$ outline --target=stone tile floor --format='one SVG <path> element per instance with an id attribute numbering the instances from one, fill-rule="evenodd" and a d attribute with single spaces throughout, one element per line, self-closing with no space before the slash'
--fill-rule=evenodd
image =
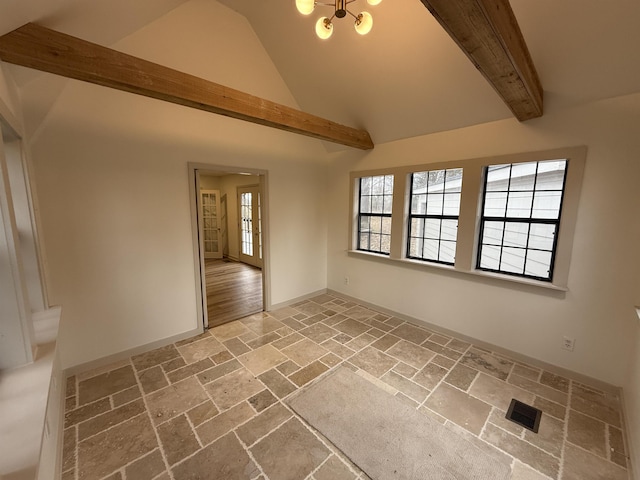
<path id="1" fill-rule="evenodd" d="M 367 480 L 367 476 L 347 460 L 331 443 L 309 427 L 288 408 L 285 398 L 340 364 L 348 367 L 417 409 L 444 423 L 483 448 L 497 450 L 511 461 L 513 480 L 628 480 L 628 475 L 618 397 L 488 351 L 465 342 L 427 330 L 334 296 L 323 295 L 276 311 L 258 314 L 209 330 L 202 335 L 127 359 L 110 366 L 68 378 L 67 385 L 62 480 L 181 480 L 185 479 L 312 480 Z M 544 411 L 538 435 L 504 419 L 506 410 L 513 397 Z"/>

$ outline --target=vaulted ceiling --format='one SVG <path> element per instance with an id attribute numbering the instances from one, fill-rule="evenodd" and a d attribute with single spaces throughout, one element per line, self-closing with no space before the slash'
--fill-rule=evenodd
<path id="1" fill-rule="evenodd" d="M 322 13 L 320 6 L 311 17 L 304 17 L 297 12 L 293 1 L 217 0 L 246 17 L 295 99 L 299 109 L 346 125 L 367 130 L 375 144 L 512 117 L 512 113 L 482 76 L 419 0 L 384 0 L 378 6 L 370 7 L 365 0 L 358 0 L 353 6 L 353 10 L 366 9 L 374 16 L 374 28 L 368 36 L 357 36 L 349 19 L 336 20 L 332 38 L 321 42 L 313 32 L 314 22 Z M 598 0 L 512 0 L 511 4 L 536 67 L 545 93 L 545 111 L 640 91 L 640 57 L 636 51 L 640 41 L 640 3 L 635 0 L 617 0 L 609 2 Z M 5 0 L 0 7 L 0 35 L 32 22 L 106 46 L 111 45 L 182 4 L 184 0 Z M 10 67 L 18 83 L 24 86 L 39 74 L 19 67 Z M 211 18 L 211 28 L 217 28 L 215 18 Z M 228 49 L 234 45 L 219 45 Z"/>

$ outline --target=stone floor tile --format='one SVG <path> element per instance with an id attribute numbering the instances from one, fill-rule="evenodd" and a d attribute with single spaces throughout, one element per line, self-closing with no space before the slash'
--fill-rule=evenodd
<path id="1" fill-rule="evenodd" d="M 236 357 L 248 352 L 251 350 L 244 342 L 237 338 L 233 338 L 222 343 L 226 349 L 236 356 Z"/>
<path id="2" fill-rule="evenodd" d="M 358 478 L 358 474 L 351 471 L 348 466 L 339 459 L 336 455 L 332 455 L 314 474 L 314 478 L 317 480 L 354 480 Z"/>
<path id="3" fill-rule="evenodd" d="M 148 394 L 165 387 L 170 384 L 165 376 L 164 372 L 160 365 L 158 365 L 138 373 L 138 377 L 144 393 Z"/>
<path id="4" fill-rule="evenodd" d="M 540 377 L 541 373 L 540 369 L 535 369 L 531 367 L 519 364 L 515 364 L 512 370 L 511 375 L 516 375 L 538 382 Z"/>
<path id="5" fill-rule="evenodd" d="M 282 338 L 273 342 L 272 345 L 276 348 L 280 350 L 289 346 L 299 341 L 304 338 L 299 332 L 294 332 Z"/>
<path id="6" fill-rule="evenodd" d="M 375 377 L 380 378 L 385 373 L 395 366 L 398 362 L 397 360 L 382 352 L 372 347 L 367 347 L 357 354 L 350 358 L 350 362 L 369 373 Z"/>
<path id="7" fill-rule="evenodd" d="M 198 335 L 181 340 L 174 343 L 175 348 L 182 346 L 207 338 L 211 336 L 211 334 L 209 330 L 205 330 L 204 332 Z"/>
<path id="8" fill-rule="evenodd" d="M 523 463 L 516 459 L 513 464 L 512 473 L 512 480 L 548 480 L 549 477 L 546 476 L 527 465 Z"/>
<path id="9" fill-rule="evenodd" d="M 410 379 L 420 370 L 407 364 L 403 362 L 399 362 L 394 368 L 393 366 L 393 371 L 405 377 Z"/>
<path id="10" fill-rule="evenodd" d="M 345 345 L 355 351 L 359 351 L 372 343 L 377 339 L 375 337 L 367 333 L 365 333 L 355 338 Z"/>
<path id="11" fill-rule="evenodd" d="M 277 366 L 276 369 L 285 376 L 287 376 L 291 374 L 300 369 L 300 366 L 298 365 L 294 362 L 290 360 L 287 361 Z"/>
<path id="12" fill-rule="evenodd" d="M 150 452 L 158 447 L 156 437 L 146 412 L 112 428 L 78 443 L 78 480 L 97 480 L 119 469 L 140 457 Z"/>
<path id="13" fill-rule="evenodd" d="M 398 390 L 387 383 L 376 377 L 375 377 L 364 370 L 357 370 L 356 374 L 367 380 L 391 395 L 396 395 L 398 392 Z"/>
<path id="14" fill-rule="evenodd" d="M 327 315 L 323 312 L 321 312 L 314 315 L 308 317 L 300 321 L 306 326 L 311 326 L 320 322 L 327 318 Z"/>
<path id="15" fill-rule="evenodd" d="M 275 310 L 269 312 L 269 315 L 281 321 L 286 318 L 294 315 L 298 312 L 295 308 L 289 307 L 285 307 Z"/>
<path id="16" fill-rule="evenodd" d="M 566 378 L 556 375 L 546 371 L 543 371 L 540 378 L 540 383 L 544 385 L 548 386 L 565 393 L 569 393 L 569 387 L 570 381 Z"/>
<path id="17" fill-rule="evenodd" d="M 442 355 L 438 354 L 433 358 L 432 363 L 433 363 L 442 367 L 448 370 L 452 368 L 455 364 L 456 362 L 453 360 L 446 357 Z"/>
<path id="18" fill-rule="evenodd" d="M 511 369 L 514 364 L 511 362 L 482 351 L 472 347 L 462 358 L 460 362 L 462 364 L 476 369 L 502 380 L 506 380 L 509 375 Z"/>
<path id="19" fill-rule="evenodd" d="M 173 467 L 173 478 L 183 480 L 191 479 L 208 480 L 220 480 L 224 479 L 243 480 L 251 480 L 258 477 L 260 471 L 233 433 L 229 433 L 184 461 Z"/>
<path id="20" fill-rule="evenodd" d="M 445 346 L 451 339 L 451 337 L 449 337 L 442 335 L 434 333 L 429 338 L 430 341 L 440 345 Z"/>
<path id="21" fill-rule="evenodd" d="M 306 327 L 298 332 L 307 337 L 317 343 L 321 343 L 331 338 L 337 334 L 335 330 L 328 326 L 323 323 L 317 323 L 313 325 Z"/>
<path id="22" fill-rule="evenodd" d="M 226 350 L 225 348 L 217 339 L 212 336 L 208 336 L 207 338 L 177 348 L 181 355 L 188 364 L 194 363 Z"/>
<path id="23" fill-rule="evenodd" d="M 390 333 L 405 340 L 409 341 L 418 345 L 419 345 L 432 335 L 424 329 L 408 324 L 404 324 L 394 328 Z"/>
<path id="24" fill-rule="evenodd" d="M 376 312 L 365 307 L 360 305 L 356 305 L 343 312 L 343 314 L 356 320 L 362 321 L 375 316 L 379 312 Z"/>
<path id="25" fill-rule="evenodd" d="M 392 356 L 405 363 L 418 369 L 422 369 L 435 355 L 434 353 L 420 346 L 405 340 L 402 340 L 397 343 L 388 349 L 387 349 L 385 353 Z"/>
<path id="26" fill-rule="evenodd" d="M 416 402 L 421 403 L 425 400 L 429 392 L 429 391 L 419 385 L 392 371 L 390 371 L 381 377 L 382 381 L 390 385 Z"/>
<path id="27" fill-rule="evenodd" d="M 76 376 L 74 375 L 67 378 L 65 384 L 65 398 L 71 397 L 76 395 Z"/>
<path id="28" fill-rule="evenodd" d="M 252 418 L 256 414 L 247 402 L 243 402 L 216 416 L 197 427 L 196 430 L 197 435 L 204 446 L 227 434 L 241 424 Z"/>
<path id="29" fill-rule="evenodd" d="M 319 304 L 325 304 L 333 301 L 335 297 L 332 296 L 327 294 L 322 294 L 317 296 L 310 299 L 310 301 L 312 301 Z"/>
<path id="30" fill-rule="evenodd" d="M 263 313 L 259 313 L 239 320 L 241 322 L 258 336 L 261 336 L 277 330 L 285 326 L 286 325 L 269 315 Z"/>
<path id="31" fill-rule="evenodd" d="M 155 424 L 159 424 L 185 412 L 209 399 L 203 388 L 200 384 L 194 377 L 191 377 L 146 396 L 146 401 L 149 412 Z"/>
<path id="32" fill-rule="evenodd" d="M 250 349 L 256 349 L 262 346 L 267 345 L 282 338 L 278 333 L 274 331 L 258 337 L 252 340 L 247 341 L 246 344 Z"/>
<path id="33" fill-rule="evenodd" d="M 536 397 L 532 405 L 540 410 L 544 413 L 564 421 L 566 413 L 566 407 L 541 397 L 536 396 Z"/>
<path id="34" fill-rule="evenodd" d="M 336 355 L 332 353 L 328 353 L 328 354 L 320 358 L 320 361 L 329 367 L 333 367 L 341 363 L 342 359 Z"/>
<path id="35" fill-rule="evenodd" d="M 298 480 L 303 479 L 321 465 L 331 453 L 295 416 L 250 448 L 253 456 L 270 480 Z"/>
<path id="36" fill-rule="evenodd" d="M 329 350 L 340 358 L 345 359 L 351 357 L 355 352 L 349 348 L 338 342 L 334 339 L 331 339 L 323 342 L 321 346 Z"/>
<path id="37" fill-rule="evenodd" d="M 582 414 L 574 410 L 570 410 L 569 414 L 567 430 L 567 440 L 572 443 L 603 458 L 607 458 L 606 445 L 606 425 L 601 421 Z"/>
<path id="38" fill-rule="evenodd" d="M 234 357 L 226 348 L 225 350 L 221 352 L 211 356 L 210 358 L 214 363 L 218 365 L 226 362 L 233 359 Z"/>
<path id="39" fill-rule="evenodd" d="M 80 407 L 65 413 L 64 427 L 67 428 L 101 414 L 110 410 L 111 406 L 108 398 L 104 398 L 97 401 Z"/>
<path id="40" fill-rule="evenodd" d="M 607 424 L 609 436 L 609 444 L 610 446 L 609 457 L 611 461 L 627 469 L 627 461 L 625 451 L 624 441 L 622 431 L 619 429 Z"/>
<path id="41" fill-rule="evenodd" d="M 237 360 L 235 359 L 228 362 L 216 366 L 202 372 L 196 375 L 196 378 L 204 385 L 213 381 L 238 369 L 242 368 L 242 364 Z"/>
<path id="42" fill-rule="evenodd" d="M 140 389 L 137 385 L 113 395 L 112 399 L 114 408 L 116 408 L 122 405 L 130 402 L 136 399 L 141 397 Z"/>
<path id="43" fill-rule="evenodd" d="M 127 479 L 144 480 L 151 480 L 165 471 L 165 464 L 161 453 L 159 449 L 156 450 L 137 460 L 125 468 L 125 474 Z"/>
<path id="44" fill-rule="evenodd" d="M 384 323 L 390 325 L 395 328 L 403 324 L 405 322 L 404 321 L 396 317 L 391 317 L 385 320 L 384 319 Z"/>
<path id="45" fill-rule="evenodd" d="M 249 404 L 259 413 L 273 404 L 278 400 L 269 390 L 265 389 L 252 397 L 248 399 Z"/>
<path id="46" fill-rule="evenodd" d="M 75 427 L 71 427 L 64 430 L 63 435 L 63 446 L 62 467 L 62 471 L 67 471 L 67 470 L 75 468 L 76 464 L 76 450 L 77 436 Z"/>
<path id="47" fill-rule="evenodd" d="M 214 362 L 209 358 L 205 358 L 201 360 L 194 363 L 188 364 L 183 367 L 173 371 L 167 374 L 168 378 L 171 383 L 175 383 L 189 377 L 197 374 L 210 368 L 214 367 Z"/>
<path id="48" fill-rule="evenodd" d="M 137 384 L 133 369 L 129 364 L 122 367 L 79 382 L 78 387 L 78 405 L 84 405 L 129 388 Z"/>
<path id="49" fill-rule="evenodd" d="M 237 436 L 248 446 L 252 446 L 257 441 L 282 424 L 287 420 L 293 416 L 292 412 L 279 402 L 262 412 L 244 424 L 237 428 Z"/>
<path id="50" fill-rule="evenodd" d="M 142 399 L 139 399 L 127 404 L 99 415 L 79 424 L 78 429 L 78 440 L 81 441 L 89 437 L 99 433 L 111 427 L 143 413 L 147 410 Z"/>
<path id="51" fill-rule="evenodd" d="M 396 398 L 400 401 L 406 405 L 411 407 L 412 408 L 416 409 L 419 407 L 419 403 L 414 400 L 402 392 L 398 391 L 395 395 Z"/>
<path id="52" fill-rule="evenodd" d="M 442 383 L 434 390 L 425 403 L 427 407 L 446 418 L 477 435 L 479 435 L 491 411 L 491 406 L 447 384 Z"/>
<path id="53" fill-rule="evenodd" d="M 508 383 L 515 385 L 536 395 L 563 405 L 567 405 L 568 399 L 567 394 L 550 387 L 541 384 L 517 375 L 511 375 L 508 380 Z"/>
<path id="54" fill-rule="evenodd" d="M 186 365 L 186 363 L 182 357 L 178 355 L 178 357 L 172 359 L 166 362 L 160 364 L 163 370 L 167 373 L 182 367 Z"/>
<path id="55" fill-rule="evenodd" d="M 215 406 L 212 401 L 208 400 L 201 404 L 187 411 L 187 415 L 194 427 L 198 426 L 217 415 L 219 412 Z"/>
<path id="56" fill-rule="evenodd" d="M 481 438 L 502 450 L 517 458 L 522 462 L 553 479 L 557 479 L 559 471 L 559 460 L 551 455 L 513 435 L 489 423 L 482 432 Z"/>
<path id="57" fill-rule="evenodd" d="M 330 369 L 328 367 L 319 361 L 315 361 L 300 370 L 289 376 L 290 380 L 299 387 L 303 386 L 310 382 L 323 373 Z"/>
<path id="58" fill-rule="evenodd" d="M 571 395 L 570 407 L 575 410 L 601 420 L 614 426 L 621 427 L 620 412 L 620 403 L 618 398 L 612 395 L 599 392 L 574 382 Z"/>
<path id="59" fill-rule="evenodd" d="M 524 434 L 525 429 L 520 425 L 506 418 L 506 412 L 494 407 L 487 421 L 498 427 L 508 432 L 520 437 Z"/>
<path id="60" fill-rule="evenodd" d="M 274 367 L 288 360 L 286 356 L 277 349 L 271 345 L 264 345 L 239 357 L 238 360 L 252 373 L 257 376 Z"/>
<path id="61" fill-rule="evenodd" d="M 341 314 L 337 314 L 326 318 L 322 320 L 322 323 L 330 327 L 334 327 L 333 326 L 342 322 L 348 318 L 345 315 Z"/>
<path id="62" fill-rule="evenodd" d="M 368 324 L 373 327 L 384 332 L 388 332 L 392 330 L 394 327 L 379 320 L 374 318 L 368 320 Z"/>
<path id="63" fill-rule="evenodd" d="M 142 370 L 167 362 L 180 356 L 179 352 L 174 345 L 169 345 L 138 355 L 133 356 L 131 360 L 137 371 Z"/>
<path id="64" fill-rule="evenodd" d="M 258 377 L 260 381 L 272 391 L 278 398 L 282 399 L 291 393 L 296 390 L 296 386 L 275 369 L 266 372 Z"/>
<path id="65" fill-rule="evenodd" d="M 527 430 L 526 429 L 524 439 L 530 443 L 557 457 L 561 457 L 564 432 L 564 422 L 550 416 L 543 414 L 539 425 L 539 429 L 537 433 Z"/>
<path id="66" fill-rule="evenodd" d="M 567 442 L 563 459 L 563 473 L 562 480 L 628 480 L 628 474 L 626 470 L 617 465 L 570 444 Z"/>
<path id="67" fill-rule="evenodd" d="M 219 341 L 223 343 L 227 341 L 245 334 L 250 330 L 240 321 L 234 321 L 210 329 L 209 332 L 213 336 Z"/>
<path id="68" fill-rule="evenodd" d="M 306 338 L 292 345 L 281 350 L 282 354 L 283 353 L 299 366 L 303 367 L 320 358 L 328 353 L 326 349 L 309 339 Z"/>
<path id="69" fill-rule="evenodd" d="M 70 396 L 72 397 L 67 397 L 65 400 L 65 411 L 69 411 L 74 409 L 77 408 L 77 397 L 75 396 Z"/>
<path id="70" fill-rule="evenodd" d="M 470 343 L 466 342 L 453 338 L 445 345 L 448 349 L 456 351 L 461 353 L 465 353 L 468 350 L 471 345 Z"/>
<path id="71" fill-rule="evenodd" d="M 429 363 L 421 370 L 414 375 L 413 380 L 415 382 L 429 390 L 433 390 L 442 379 L 447 375 L 448 371 L 447 369 L 433 363 Z"/>
<path id="72" fill-rule="evenodd" d="M 333 328 L 338 331 L 346 334 L 352 337 L 356 337 L 368 331 L 371 327 L 351 318 L 346 318 L 343 322 L 336 324 Z"/>
<path id="73" fill-rule="evenodd" d="M 531 406 L 534 399 L 533 394 L 513 385 L 511 385 L 487 374 L 481 373 L 477 378 L 469 390 L 469 393 L 475 397 L 497 407 L 503 411 L 507 411 L 512 399 L 516 399 Z"/>
<path id="74" fill-rule="evenodd" d="M 295 331 L 299 331 L 307 326 L 305 325 L 298 320 L 294 318 L 286 318 L 282 320 L 282 323 Z"/>
<path id="75" fill-rule="evenodd" d="M 314 302 L 305 302 L 295 306 L 296 309 L 304 313 L 308 316 L 312 316 L 320 313 L 324 311 L 325 309 L 323 306 L 319 305 Z"/>
<path id="76" fill-rule="evenodd" d="M 173 465 L 189 456 L 200 449 L 200 445 L 184 413 L 157 427 L 158 436 L 162 445 L 165 456 L 169 465 Z"/>
<path id="77" fill-rule="evenodd" d="M 218 379 L 205 385 L 204 388 L 213 400 L 216 406 L 221 410 L 225 410 L 249 398 L 263 390 L 263 385 L 254 375 L 245 368 L 241 368 Z"/>
<path id="78" fill-rule="evenodd" d="M 444 381 L 466 392 L 472 383 L 475 379 L 479 372 L 476 370 L 465 366 L 461 364 L 454 367 L 445 378 Z"/>

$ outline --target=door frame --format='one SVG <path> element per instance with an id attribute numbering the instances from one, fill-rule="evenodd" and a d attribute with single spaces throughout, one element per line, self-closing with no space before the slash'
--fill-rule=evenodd
<path id="1" fill-rule="evenodd" d="M 200 189 L 200 174 L 213 174 L 217 173 L 254 175 L 259 177 L 259 184 L 261 196 L 263 257 L 262 276 L 263 310 L 268 311 L 271 307 L 270 260 L 270 242 L 269 227 L 270 223 L 269 206 L 268 171 L 263 169 L 247 168 L 234 166 L 188 162 L 188 178 L 190 205 L 195 284 L 197 315 L 198 326 L 204 331 L 208 326 L 208 317 L 206 299 L 205 265 L 204 250 L 199 232 L 198 217 L 198 200 Z"/>

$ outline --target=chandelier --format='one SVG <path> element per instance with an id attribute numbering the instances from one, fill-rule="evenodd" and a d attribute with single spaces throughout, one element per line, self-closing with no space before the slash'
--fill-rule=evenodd
<path id="1" fill-rule="evenodd" d="M 333 34 L 333 24 L 332 22 L 334 18 L 343 18 L 348 14 L 352 16 L 355 20 L 354 25 L 356 32 L 364 36 L 371 31 L 373 24 L 373 19 L 370 13 L 364 11 L 356 15 L 351 12 L 346 6 L 358 0 L 336 0 L 331 3 L 323 3 L 312 0 L 296 0 L 296 7 L 301 14 L 306 15 L 311 14 L 317 5 L 334 7 L 334 14 L 330 17 L 320 17 L 316 23 L 315 30 L 318 37 L 322 39 L 328 39 Z M 368 4 L 374 6 L 379 4 L 382 0 L 367 0 Z"/>

